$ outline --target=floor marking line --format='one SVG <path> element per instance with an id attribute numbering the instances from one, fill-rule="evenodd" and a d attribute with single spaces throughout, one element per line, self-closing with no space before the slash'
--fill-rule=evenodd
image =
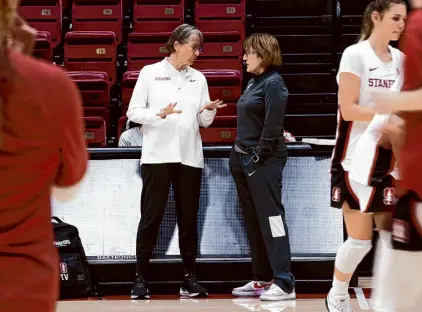
<path id="1" fill-rule="evenodd" d="M 370 310 L 370 307 L 367 301 L 364 293 L 362 289 L 363 288 L 353 288 L 356 295 L 357 300 L 361 310 Z"/>

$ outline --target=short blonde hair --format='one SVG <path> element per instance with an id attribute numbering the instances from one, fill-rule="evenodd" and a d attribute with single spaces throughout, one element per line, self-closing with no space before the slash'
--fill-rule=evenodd
<path id="1" fill-rule="evenodd" d="M 277 39 L 272 35 L 264 33 L 256 33 L 251 35 L 246 38 L 243 44 L 243 48 L 247 53 L 252 48 L 262 59 L 262 64 L 264 68 L 271 67 L 276 67 L 281 66 L 282 62 L 282 57 L 280 48 Z"/>

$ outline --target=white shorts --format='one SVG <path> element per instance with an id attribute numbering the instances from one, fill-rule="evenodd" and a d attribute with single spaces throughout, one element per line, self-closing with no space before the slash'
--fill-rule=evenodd
<path id="1" fill-rule="evenodd" d="M 362 212 L 368 212 L 370 206 L 373 200 L 373 198 L 375 194 L 375 187 L 370 186 L 362 184 L 353 180 L 349 178 L 349 184 L 353 192 L 356 196 L 357 197 L 361 213 Z"/>
<path id="2" fill-rule="evenodd" d="M 353 180 L 349 177 L 348 181 L 351 189 L 362 213 L 371 213 L 391 211 L 395 207 L 397 200 L 395 193 L 393 178 L 389 176 L 390 177 L 375 187 L 362 184 Z"/>
<path id="3" fill-rule="evenodd" d="M 414 252 L 398 250 L 393 250 L 391 246 L 391 240 L 384 239 L 378 242 L 374 267 L 374 289 L 372 293 L 372 305 L 373 311 L 380 312 L 418 312 L 422 311 L 422 252 Z M 383 232 L 384 237 L 390 233 Z"/>

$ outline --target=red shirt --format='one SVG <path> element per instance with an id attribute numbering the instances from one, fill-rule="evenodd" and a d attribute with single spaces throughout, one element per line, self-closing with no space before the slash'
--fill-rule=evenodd
<path id="1" fill-rule="evenodd" d="M 415 191 L 422 197 L 422 146 L 421 142 L 422 134 L 422 111 L 420 112 L 413 112 L 401 114 L 404 118 L 405 122 L 405 141 L 399 157 L 399 165 L 403 180 L 403 187 Z M 422 8 L 414 11 L 409 16 L 407 22 L 407 26 L 402 43 L 402 49 L 405 55 L 405 78 L 403 90 L 412 90 L 422 88 Z"/>
<path id="2" fill-rule="evenodd" d="M 87 155 L 82 118 L 82 107 L 79 92 L 73 83 L 61 69 L 26 56 L 13 52 L 9 57 L 15 72 L 15 79 L 13 85 L 9 90 L 7 100 L 2 106 L 3 127 L 0 132 L 1 141 L 0 146 L 0 310 L 10 312 L 32 311 L 47 312 L 54 311 L 55 301 L 58 296 L 59 277 L 58 272 L 59 264 L 57 251 L 53 245 L 53 234 L 51 220 L 50 192 L 53 185 L 64 187 L 76 184 L 84 176 L 87 165 Z"/>

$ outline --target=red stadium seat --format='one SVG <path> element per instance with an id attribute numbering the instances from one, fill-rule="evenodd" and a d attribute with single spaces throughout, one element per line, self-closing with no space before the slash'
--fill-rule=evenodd
<path id="1" fill-rule="evenodd" d="M 21 0 L 21 2 L 18 10 L 23 19 L 25 19 L 28 24 L 33 27 L 39 31 L 46 31 L 51 34 L 52 42 L 52 47 L 55 48 L 59 44 L 61 40 L 62 26 L 62 4 L 61 0 Z"/>
<path id="2" fill-rule="evenodd" d="M 153 64 L 162 60 L 162 58 L 150 58 L 146 59 L 140 58 L 139 59 L 135 57 L 133 58 L 129 58 L 128 56 L 127 70 L 130 71 L 138 71 L 144 67 L 144 66 Z"/>
<path id="3" fill-rule="evenodd" d="M 236 70 L 202 70 L 201 72 L 205 75 L 208 84 L 210 96 L 212 100 L 218 99 L 222 100 L 226 102 L 230 101 L 235 102 L 240 98 L 241 94 L 241 73 Z"/>
<path id="4" fill-rule="evenodd" d="M 40 31 L 36 33 L 35 45 L 33 51 L 33 53 L 34 57 L 35 57 L 49 61 L 52 61 L 53 56 L 52 51 L 52 40 L 50 32 Z"/>
<path id="5" fill-rule="evenodd" d="M 218 115 L 214 117 L 214 120 L 212 124 L 212 127 L 236 127 L 237 125 L 237 116 L 220 116 Z"/>
<path id="6" fill-rule="evenodd" d="M 102 119 L 105 123 L 106 131 L 109 132 L 112 130 L 111 117 L 110 109 L 109 108 L 89 107 L 84 107 L 84 117 L 98 117 Z"/>
<path id="7" fill-rule="evenodd" d="M 246 1 L 244 0 L 195 0 L 195 16 L 198 18 L 205 18 L 209 19 L 213 18 L 236 19 L 243 19 L 245 16 L 245 5 Z"/>
<path id="8" fill-rule="evenodd" d="M 109 78 L 107 73 L 103 72 L 93 72 L 76 71 L 72 72 L 67 72 L 68 76 L 77 84 L 80 91 L 83 100 L 84 106 L 107 107 L 110 103 L 110 91 Z"/>
<path id="9" fill-rule="evenodd" d="M 200 56 L 193 66 L 195 68 L 199 70 L 214 69 L 223 69 L 236 70 L 242 73 L 242 47 L 241 34 L 236 31 L 227 31 L 225 32 L 203 32 L 204 38 L 204 49 Z"/>
<path id="10" fill-rule="evenodd" d="M 230 20 L 223 20 L 225 19 L 217 20 L 211 20 L 206 19 L 202 20 L 198 20 L 195 25 L 196 27 L 202 31 L 207 32 L 218 32 L 231 31 L 235 31 L 239 32 L 242 38 L 242 41 L 245 37 L 245 25 L 244 21 Z"/>
<path id="11" fill-rule="evenodd" d="M 112 84 L 114 84 L 116 77 L 116 40 L 114 32 L 103 31 L 105 32 L 70 32 L 66 34 L 64 47 L 65 65 L 70 71 L 98 71 L 107 73 Z"/>
<path id="12" fill-rule="evenodd" d="M 195 62 L 193 66 L 191 66 L 198 70 L 220 69 L 229 70 L 236 70 L 242 73 L 242 57 L 234 58 L 222 59 L 224 58 L 203 58 L 200 56 Z"/>
<path id="13" fill-rule="evenodd" d="M 200 132 L 202 139 L 203 143 L 232 143 L 236 140 L 237 132 L 236 128 L 228 127 L 211 127 L 209 128 L 200 128 Z"/>
<path id="14" fill-rule="evenodd" d="M 146 65 L 154 63 L 161 60 L 168 55 L 167 50 L 165 46 L 168 39 L 171 33 L 167 32 L 153 33 L 142 33 L 134 32 L 129 34 L 128 41 L 128 48 L 127 52 L 128 60 L 128 71 L 139 70 Z"/>
<path id="15" fill-rule="evenodd" d="M 122 38 L 123 20 L 123 15 L 122 0 L 73 0 L 72 11 L 72 24 L 73 22 L 72 31 L 111 31 L 115 33 L 117 42 L 120 42 Z"/>
<path id="16" fill-rule="evenodd" d="M 134 0 L 134 11 L 133 26 L 135 32 L 171 32 L 184 21 L 184 0 L 164 0 L 160 1 L 144 0 Z"/>
<path id="17" fill-rule="evenodd" d="M 236 58 L 240 56 L 243 52 L 241 35 L 238 31 L 227 31 L 223 32 L 203 32 L 204 37 L 203 52 L 201 53 L 201 57 L 209 57 Z"/>
<path id="18" fill-rule="evenodd" d="M 241 35 L 243 40 L 245 33 L 245 0 L 195 0 L 195 24 L 202 32 L 212 31 L 210 32 L 219 31 L 238 31 Z"/>
<path id="19" fill-rule="evenodd" d="M 139 71 L 129 71 L 124 73 L 122 81 L 122 99 L 123 107 L 127 107 L 129 105 L 132 95 L 135 86 L 138 79 L 139 73 Z"/>
<path id="20" fill-rule="evenodd" d="M 218 109 L 217 112 L 216 116 L 237 116 L 237 108 L 236 103 L 224 103 L 228 106 Z"/>
<path id="21" fill-rule="evenodd" d="M 89 147 L 105 147 L 106 145 L 106 127 L 105 122 L 102 118 L 98 117 L 84 117 L 85 127 L 85 137 L 87 141 Z"/>
<path id="22" fill-rule="evenodd" d="M 79 71 L 77 72 L 67 72 L 68 76 L 76 83 L 80 91 L 82 97 L 84 108 L 84 116 L 89 117 L 100 117 L 105 121 L 107 130 L 111 130 L 109 103 L 110 105 L 110 86 L 108 74 L 104 72 L 87 72 Z"/>

